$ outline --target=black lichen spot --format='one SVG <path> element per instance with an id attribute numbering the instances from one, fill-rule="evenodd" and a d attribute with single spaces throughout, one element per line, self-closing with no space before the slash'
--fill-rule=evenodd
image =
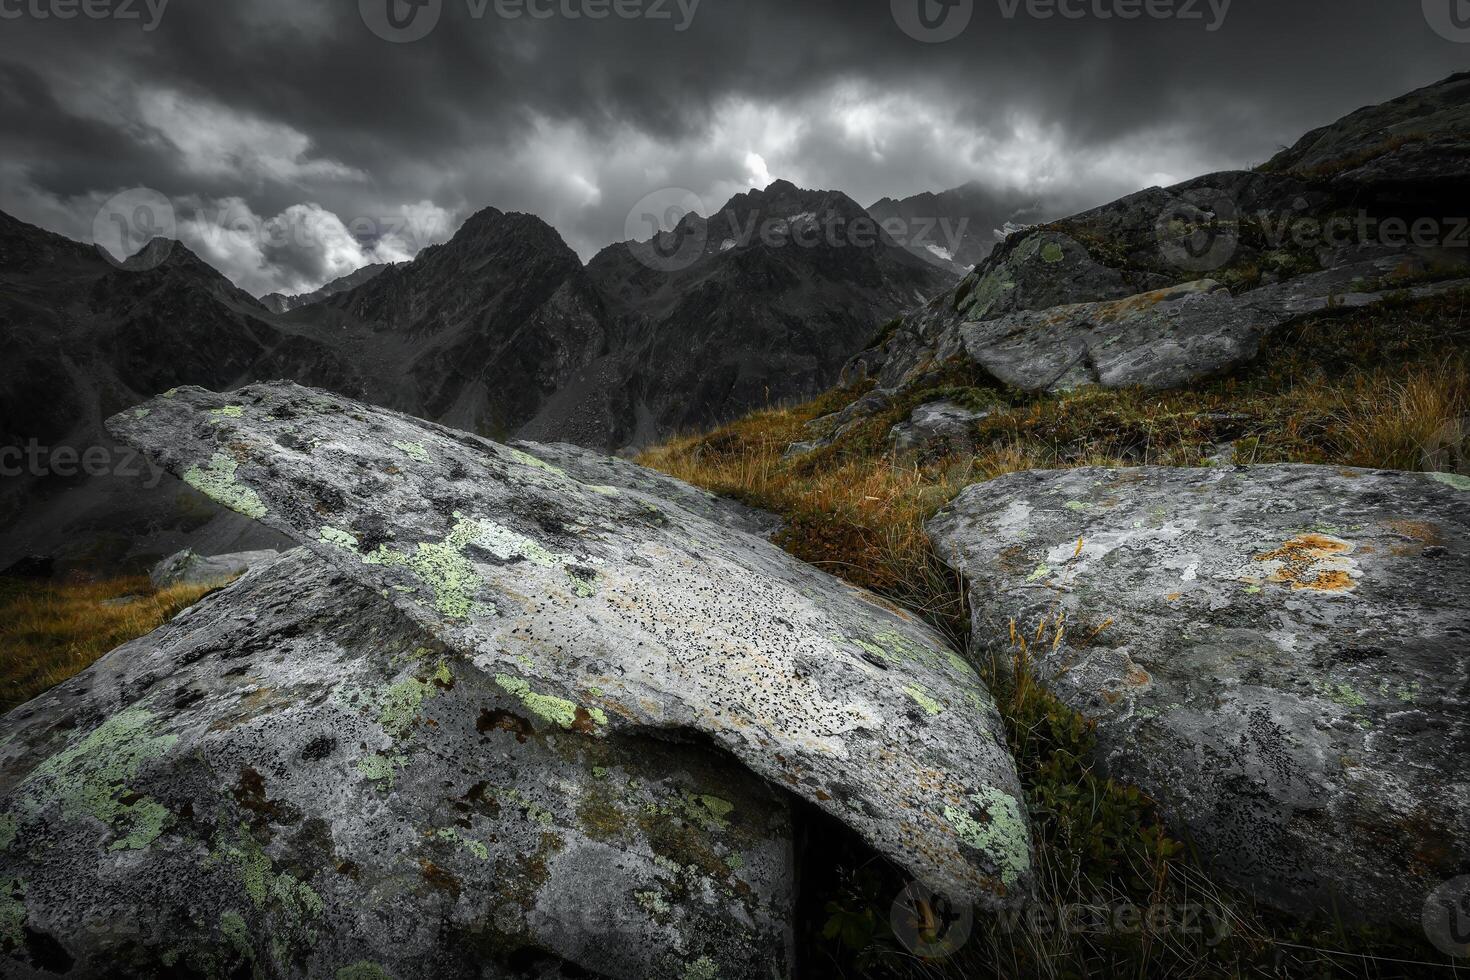
<path id="1" fill-rule="evenodd" d="M 335 750 L 338 743 L 334 737 L 323 735 L 312 740 L 303 747 L 300 753 L 300 758 L 307 762 L 316 762 L 328 758 Z"/>
<path id="2" fill-rule="evenodd" d="M 364 554 L 374 553 L 381 546 L 387 545 L 394 540 L 395 536 L 389 525 L 385 515 L 377 513 L 365 513 L 356 518 L 351 530 L 359 543 L 359 550 Z"/>

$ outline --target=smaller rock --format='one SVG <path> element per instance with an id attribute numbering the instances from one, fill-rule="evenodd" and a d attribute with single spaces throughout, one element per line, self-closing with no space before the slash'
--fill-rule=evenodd
<path id="1" fill-rule="evenodd" d="M 895 452 L 901 455 L 924 455 L 936 450 L 945 449 L 951 452 L 964 451 L 972 449 L 974 426 L 992 414 L 992 410 L 977 411 L 956 402 L 947 400 L 924 404 L 915 409 L 908 421 L 896 425 L 889 434 L 889 440 Z"/>
<path id="2" fill-rule="evenodd" d="M 813 420 L 805 424 L 804 431 L 812 438 L 791 444 L 785 452 L 785 458 L 793 458 L 830 446 L 862 423 L 891 407 L 898 393 L 897 389 L 878 388 L 863 395 L 839 411 Z"/>
<path id="3" fill-rule="evenodd" d="M 276 558 L 279 552 L 271 550 L 245 552 L 209 557 L 199 555 L 187 548 L 163 560 L 150 571 L 150 581 L 157 590 L 179 585 L 192 585 L 199 586 L 226 582 L 246 572 L 251 568 Z"/>

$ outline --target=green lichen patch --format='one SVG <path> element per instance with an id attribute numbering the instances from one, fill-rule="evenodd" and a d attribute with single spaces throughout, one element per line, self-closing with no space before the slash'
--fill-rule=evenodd
<path id="1" fill-rule="evenodd" d="M 400 754 L 387 755 L 380 753 L 375 753 L 359 759 L 356 765 L 357 771 L 370 781 L 385 783 L 391 790 L 399 770 L 407 765 L 407 757 Z"/>
<path id="2" fill-rule="evenodd" d="M 18 828 L 18 821 L 15 815 L 9 812 L 0 815 L 0 852 L 7 850 L 13 842 Z"/>
<path id="3" fill-rule="evenodd" d="M 718 968 L 716 963 L 708 957 L 700 957 L 687 965 L 681 980 L 718 980 Z"/>
<path id="4" fill-rule="evenodd" d="M 230 405 L 219 408 L 210 410 L 208 414 L 215 420 L 241 419 L 244 415 L 244 411 L 243 406 L 235 405 Z"/>
<path id="5" fill-rule="evenodd" d="M 178 742 L 175 735 L 154 735 L 155 715 L 146 709 L 136 708 L 117 714 L 75 744 L 44 761 L 26 780 L 23 807 L 37 813 L 51 803 L 59 804 L 64 819 L 73 820 L 86 815 L 103 822 L 118 835 L 109 848 L 114 851 L 146 848 L 161 834 L 169 818 L 168 811 L 153 798 L 137 793 L 129 786 L 145 763 L 163 756 Z"/>
<path id="6" fill-rule="evenodd" d="M 608 722 L 605 712 L 597 707 L 585 708 L 565 699 L 535 692 L 527 681 L 510 675 L 501 674 L 495 677 L 495 682 L 500 688 L 518 699 L 527 710 L 538 717 L 565 730 L 591 731 L 593 725 L 606 726 Z"/>
<path id="7" fill-rule="evenodd" d="M 1457 474 L 1436 472 L 1429 474 L 1431 479 L 1461 491 L 1470 491 L 1470 476 Z"/>
<path id="8" fill-rule="evenodd" d="M 319 894 L 305 881 L 288 872 L 277 873 L 272 860 L 252 834 L 247 823 L 238 825 L 233 841 L 225 845 L 216 856 L 236 867 L 245 894 L 255 908 L 271 916 L 272 949 L 277 961 L 283 963 L 288 959 L 290 950 L 313 946 L 318 936 L 316 925 L 324 914 L 325 903 Z M 221 931 L 228 926 L 232 932 L 243 929 L 243 920 L 228 922 L 221 916 Z M 242 938 L 248 949 L 248 934 Z"/>
<path id="9" fill-rule="evenodd" d="M 431 462 L 431 458 L 426 448 L 421 442 L 396 441 L 390 444 L 396 449 L 418 462 L 425 463 Z"/>
<path id="10" fill-rule="evenodd" d="M 20 947 L 24 942 L 24 934 L 23 929 L 27 914 L 24 902 L 26 890 L 26 884 L 24 880 L 12 878 L 0 882 L 0 950 L 7 951 Z"/>
<path id="11" fill-rule="evenodd" d="M 997 865 L 1002 882 L 1009 887 L 1015 885 L 1030 868 L 1030 836 L 1026 820 L 1016 800 L 998 789 L 987 787 L 969 795 L 975 810 L 951 806 L 946 807 L 943 815 L 965 844 L 989 856 Z M 977 818 L 976 811 L 984 816 Z"/>
<path id="12" fill-rule="evenodd" d="M 687 794 L 684 798 L 684 809 L 689 818 L 707 832 L 725 831 L 729 829 L 729 817 L 734 810 L 734 804 L 719 797 L 707 794 Z"/>
<path id="13" fill-rule="evenodd" d="M 905 687 L 904 690 L 928 715 L 937 716 L 944 712 L 945 706 L 936 699 L 932 692 L 917 684 L 912 684 Z"/>
<path id="14" fill-rule="evenodd" d="M 356 536 L 347 531 L 330 526 L 325 526 L 318 532 L 319 540 L 324 542 L 355 553 L 359 550 L 359 542 Z"/>
<path id="15" fill-rule="evenodd" d="M 454 828 L 442 828 L 437 831 L 436 835 L 438 839 L 451 843 L 470 853 L 481 861 L 489 861 L 490 854 L 487 846 L 481 841 L 466 837 Z"/>
<path id="16" fill-rule="evenodd" d="M 1041 256 L 1043 261 L 1049 264 L 1055 264 L 1061 262 L 1065 258 L 1065 254 L 1062 248 L 1056 243 L 1047 243 L 1041 250 Z"/>
<path id="17" fill-rule="evenodd" d="M 248 961 L 254 958 L 254 952 L 250 940 L 249 928 L 243 916 L 233 910 L 227 910 L 220 914 L 218 922 L 219 933 L 227 946 L 235 952 L 240 959 Z"/>
<path id="18" fill-rule="evenodd" d="M 493 522 L 465 517 L 456 512 L 455 525 L 443 541 L 419 543 L 414 553 L 407 554 L 382 546 L 363 560 L 368 564 L 404 569 L 430 589 L 433 607 L 447 618 L 460 619 L 490 608 L 476 601 L 476 596 L 484 581 L 466 554 L 467 549 L 474 547 L 487 552 L 501 562 L 525 561 L 544 567 L 554 567 L 565 562 L 568 557 L 552 553 L 536 541 Z"/>
<path id="19" fill-rule="evenodd" d="M 422 712 L 425 702 L 436 695 L 440 687 L 452 684 L 453 677 L 446 664 L 442 660 L 429 680 L 410 677 L 389 686 L 380 693 L 378 720 L 387 735 L 395 741 L 401 741 L 409 737 Z"/>
<path id="20" fill-rule="evenodd" d="M 563 478 L 570 479 L 565 471 L 538 458 L 517 449 L 505 448 L 506 452 L 519 464 L 553 474 Z"/>
<path id="21" fill-rule="evenodd" d="M 183 475 L 184 482 L 223 506 L 256 520 L 266 517 L 268 509 L 255 491 L 236 482 L 237 462 L 233 457 L 221 452 L 216 452 L 206 467 L 192 466 Z"/>

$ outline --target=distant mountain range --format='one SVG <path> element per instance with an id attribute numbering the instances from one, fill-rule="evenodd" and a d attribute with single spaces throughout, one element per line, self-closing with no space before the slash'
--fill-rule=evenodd
<path id="1" fill-rule="evenodd" d="M 710 219 L 694 215 L 657 239 L 610 246 L 585 266 L 555 230 L 537 217 L 487 208 L 470 218 L 449 243 L 428 248 L 409 263 L 365 269 L 305 296 L 253 299 L 179 243 L 157 239 L 121 266 L 90 247 L 0 215 L 0 446 L 38 449 L 0 488 L 0 568 L 28 550 L 95 549 L 99 534 L 166 547 L 217 518 L 213 541 L 234 547 L 259 543 L 176 483 L 147 493 L 113 461 L 90 478 L 52 460 L 53 447 L 113 454 L 100 420 L 161 391 L 186 384 L 226 390 L 253 380 L 288 378 L 494 437 L 566 441 L 608 450 L 640 446 L 684 429 L 707 428 L 760 406 L 811 396 L 833 384 L 845 361 L 870 341 L 883 323 L 947 290 L 957 278 L 909 253 L 879 231 L 865 211 L 843 193 L 802 190 L 780 181 L 737 197 Z"/>
<path id="2" fill-rule="evenodd" d="M 313 305 L 333 296 L 350 291 L 364 284 L 391 266 L 380 263 L 366 266 L 347 275 L 336 279 L 311 292 L 290 295 L 279 293 L 273 293 L 261 297 L 260 302 L 274 313 L 281 314 L 287 313 L 303 307 Z"/>
<path id="3" fill-rule="evenodd" d="M 992 190 L 976 182 L 939 193 L 924 193 L 899 200 L 885 197 L 869 207 L 868 212 L 880 222 L 894 222 L 893 227 L 903 229 L 900 243 L 913 254 L 955 275 L 963 276 L 986 258 L 1000 241 L 1023 226 L 1031 225 L 1060 216 L 1046 212 L 1042 204 L 1035 200 Z"/>

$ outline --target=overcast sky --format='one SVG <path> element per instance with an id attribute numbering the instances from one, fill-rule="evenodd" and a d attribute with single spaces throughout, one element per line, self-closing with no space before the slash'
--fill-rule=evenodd
<path id="1" fill-rule="evenodd" d="M 644 196 L 667 187 L 687 188 L 714 210 L 736 193 L 782 176 L 806 187 L 844 190 L 861 204 L 976 181 L 1066 210 L 1097 204 L 1145 186 L 1260 162 L 1310 128 L 1470 67 L 1470 37 L 1458 43 L 1432 8 L 1457 0 L 948 0 L 808 0 L 413 0 L 391 0 L 403 41 L 391 42 L 386 0 L 124 0 L 105 18 L 107 0 L 0 0 L 0 210 L 85 241 L 108 199 L 168 201 L 177 235 L 251 293 L 307 290 L 374 260 L 399 260 L 451 235 L 465 217 L 484 206 L 538 213 L 584 257 L 629 235 L 628 215 Z M 1077 16 L 1039 17 L 1059 2 Z"/>

